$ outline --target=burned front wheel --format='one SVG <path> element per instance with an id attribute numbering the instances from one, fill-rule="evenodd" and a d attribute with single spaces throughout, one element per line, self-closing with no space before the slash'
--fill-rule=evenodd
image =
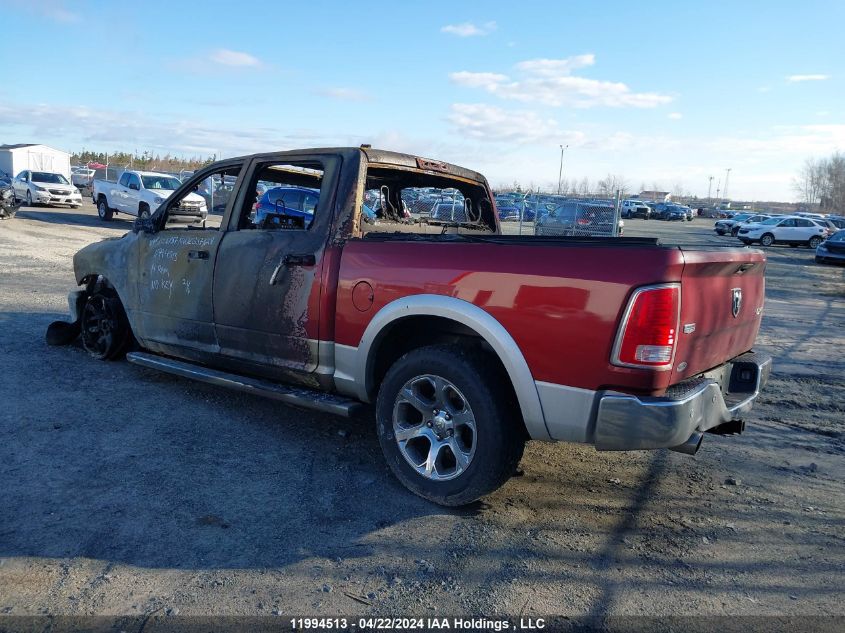
<path id="1" fill-rule="evenodd" d="M 127 347 L 131 334 L 126 314 L 118 297 L 114 294 L 98 292 L 88 297 L 83 309 L 80 321 L 81 336 L 84 349 L 92 356 L 101 360 L 112 360 L 120 357 Z"/>
<path id="2" fill-rule="evenodd" d="M 489 357 L 475 350 L 458 346 L 437 345 L 413 350 L 398 360 L 389 370 L 382 383 L 377 402 L 377 429 L 382 450 L 393 473 L 410 490 L 420 496 L 443 505 L 454 506 L 467 504 L 500 487 L 513 473 L 522 455 L 525 439 L 524 428 L 511 390 Z"/>

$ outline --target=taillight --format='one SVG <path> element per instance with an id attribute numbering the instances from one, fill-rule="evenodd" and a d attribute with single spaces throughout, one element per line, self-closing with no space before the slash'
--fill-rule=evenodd
<path id="1" fill-rule="evenodd" d="M 611 361 L 614 365 L 643 368 L 668 369 L 672 366 L 677 341 L 680 307 L 680 284 L 674 283 L 640 288 L 635 291 L 630 299 L 621 323 L 614 346 Z"/>

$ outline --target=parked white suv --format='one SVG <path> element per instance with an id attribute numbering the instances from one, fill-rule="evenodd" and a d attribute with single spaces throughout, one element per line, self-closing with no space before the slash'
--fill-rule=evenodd
<path id="1" fill-rule="evenodd" d="M 830 232 L 829 228 L 809 218 L 797 216 L 786 216 L 782 217 L 773 217 L 757 224 L 741 225 L 737 237 L 745 244 L 756 242 L 765 247 L 778 243 L 807 246 L 814 249 L 827 238 Z"/>
<path id="2" fill-rule="evenodd" d="M 66 204 L 76 208 L 81 207 L 82 199 L 80 192 L 67 179 L 64 175 L 56 173 L 25 170 L 18 174 L 12 182 L 13 193 L 15 202 L 25 201 L 28 206 L 35 204 Z"/>

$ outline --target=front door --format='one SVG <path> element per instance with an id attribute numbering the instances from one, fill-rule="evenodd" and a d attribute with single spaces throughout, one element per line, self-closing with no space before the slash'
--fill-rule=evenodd
<path id="1" fill-rule="evenodd" d="M 213 302 L 212 298 L 214 267 L 224 232 L 221 228 L 222 216 L 209 215 L 205 226 L 191 226 L 168 222 L 169 215 L 194 188 L 198 182 L 214 173 L 238 177 L 243 163 L 234 161 L 223 167 L 204 171 L 185 183 L 160 207 L 151 220 L 156 229 L 154 233 L 139 233 L 139 316 L 136 333 L 144 346 L 156 351 L 194 359 L 204 360 L 219 350 L 213 323 Z"/>
<path id="2" fill-rule="evenodd" d="M 257 373 L 280 378 L 313 372 L 318 362 L 320 283 L 323 251 L 332 221 L 332 194 L 338 160 L 324 155 L 320 157 L 294 156 L 277 160 L 255 159 L 243 195 L 238 196 L 239 214 L 233 213 L 218 252 L 214 283 L 214 315 L 217 338 L 222 354 L 246 364 Z"/>

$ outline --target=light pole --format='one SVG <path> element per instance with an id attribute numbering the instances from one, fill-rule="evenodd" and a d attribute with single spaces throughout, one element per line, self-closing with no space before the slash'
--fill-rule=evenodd
<path id="1" fill-rule="evenodd" d="M 727 168 L 726 171 L 726 175 L 723 192 L 723 196 L 725 200 L 728 200 L 728 192 L 729 176 L 732 169 L 733 168 Z"/>
<path id="2" fill-rule="evenodd" d="M 560 145 L 561 152 L 560 159 L 559 179 L 558 186 L 558 195 L 561 195 L 562 182 L 562 178 L 563 156 L 564 152 L 568 147 L 568 145 Z"/>
<path id="3" fill-rule="evenodd" d="M 712 202 L 711 194 L 712 192 L 712 182 L 714 178 L 713 176 L 709 176 L 708 193 L 708 204 Z"/>

